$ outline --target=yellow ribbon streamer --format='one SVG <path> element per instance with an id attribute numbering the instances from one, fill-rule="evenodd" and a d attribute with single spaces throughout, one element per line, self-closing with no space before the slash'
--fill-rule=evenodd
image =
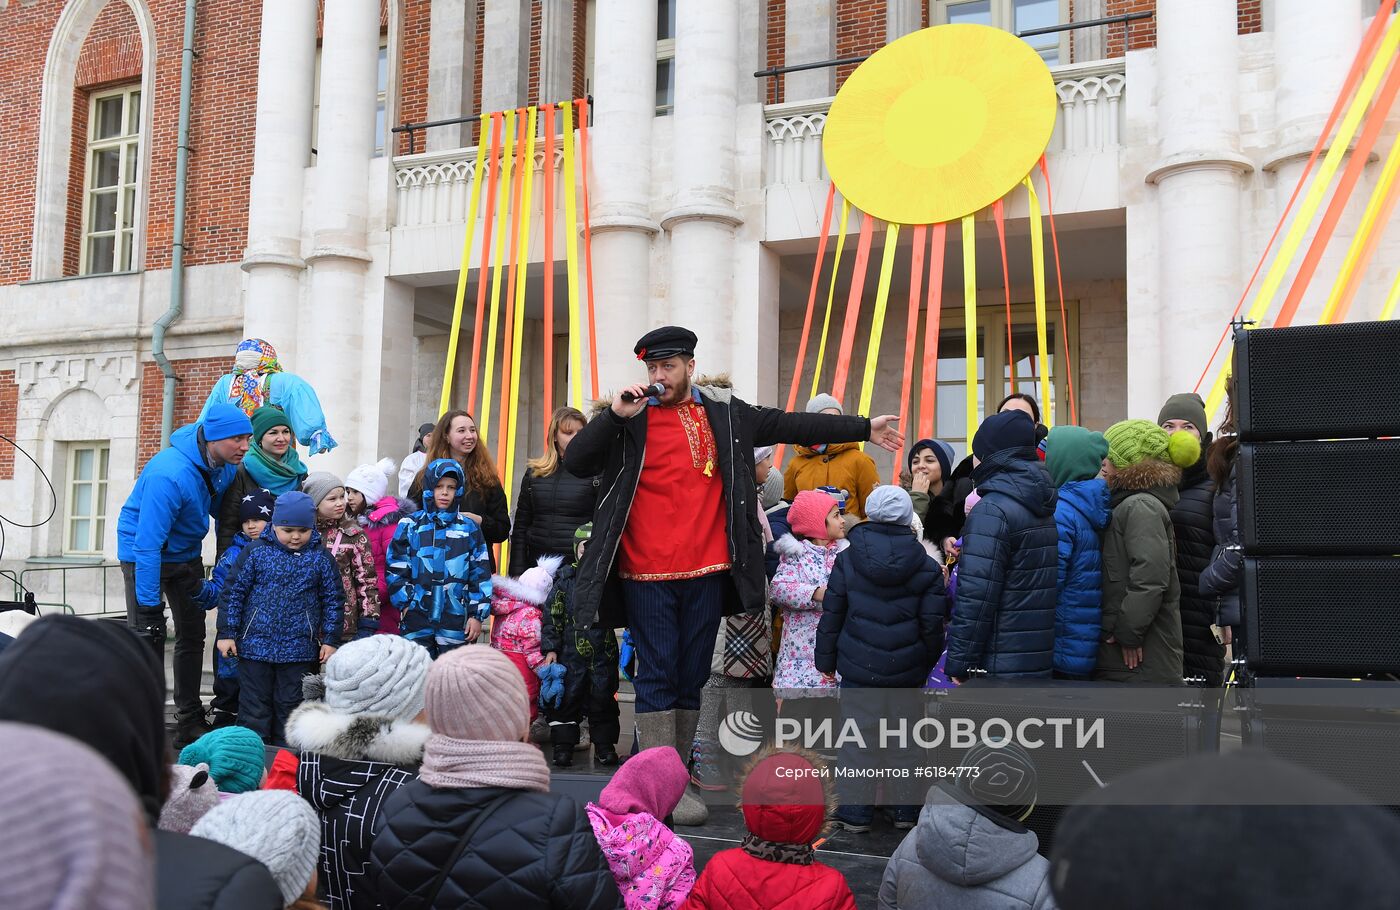
<path id="1" fill-rule="evenodd" d="M 484 160 L 487 146 L 484 129 L 477 145 L 476 159 L 466 212 L 466 232 L 459 267 L 459 274 L 455 296 L 452 326 L 440 400 L 439 414 L 445 413 L 449 408 L 463 309 L 476 223 L 482 173 L 491 164 Z"/>
<path id="2" fill-rule="evenodd" d="M 576 243 L 578 233 L 575 167 L 575 152 L 573 118 L 573 104 L 561 104 L 563 139 L 563 186 L 565 206 L 565 239 L 567 272 L 570 367 L 569 380 L 571 405 L 582 411 L 584 380 L 581 340 L 580 291 Z"/>
<path id="3" fill-rule="evenodd" d="M 1397 304 L 1400 303 L 1400 273 L 1397 273 L 1396 279 L 1391 288 L 1387 298 L 1378 319 L 1384 321 L 1393 318 L 1397 308 Z"/>
<path id="4" fill-rule="evenodd" d="M 871 327 L 865 372 L 862 384 L 858 414 L 869 415 L 884 325 L 900 225 L 891 222 L 887 224 L 884 248 Z"/>
<path id="5" fill-rule="evenodd" d="M 496 341 L 500 314 L 501 271 L 504 258 L 503 244 L 509 231 L 509 213 L 515 129 L 515 110 L 507 110 L 504 119 L 505 141 L 498 192 L 505 195 L 498 207 L 498 228 L 495 238 L 495 257 L 492 280 L 489 324 L 488 328 L 480 419 L 478 423 L 478 433 L 484 439 L 488 438 L 491 412 Z"/>
<path id="6" fill-rule="evenodd" d="M 850 203 L 843 198 L 839 222 L 837 244 L 835 250 L 826 306 L 816 360 L 811 392 L 809 397 L 815 397 L 819 389 L 830 323 L 833 310 L 834 292 L 846 236 L 849 214 L 851 210 Z"/>
<path id="7" fill-rule="evenodd" d="M 1344 299 L 1349 299 L 1356 290 L 1351 286 L 1363 250 L 1370 242 L 1372 234 L 1380 227 L 1381 216 L 1387 206 L 1387 201 L 1400 169 L 1400 136 L 1398 134 L 1389 151 L 1381 174 L 1367 206 L 1356 234 L 1346 254 L 1340 271 L 1334 283 L 1319 322 L 1324 325 L 1334 322 Z"/>
<path id="8" fill-rule="evenodd" d="M 966 421 L 966 436 L 969 448 L 978 423 L 978 398 L 979 382 L 977 374 L 977 337 L 975 223 L 972 214 L 962 217 L 962 231 L 964 286 L 964 303 L 966 376 L 965 381 L 967 414 Z"/>
<path id="9" fill-rule="evenodd" d="M 1023 182 L 1029 193 L 1029 213 L 1032 248 L 1032 258 L 1039 369 L 1040 399 L 1044 423 L 1048 427 L 1053 425 L 1053 408 L 1051 404 L 1050 360 L 1049 359 L 1045 275 L 1044 238 L 1040 204 L 1031 180 L 1028 175 Z M 1014 358 L 1014 352 L 1008 352 L 1008 358 Z"/>
<path id="10" fill-rule="evenodd" d="M 1338 168 L 1348 149 L 1384 75 L 1400 47 L 1400 15 L 1388 26 L 1383 40 L 1330 146 L 1323 162 L 1274 261 L 1271 266 L 1247 315 L 1247 320 L 1258 324 L 1270 306 Z M 1228 372 L 1228 367 L 1221 369 L 1206 400 L 1207 415 L 1217 414 L 1224 398 Z"/>

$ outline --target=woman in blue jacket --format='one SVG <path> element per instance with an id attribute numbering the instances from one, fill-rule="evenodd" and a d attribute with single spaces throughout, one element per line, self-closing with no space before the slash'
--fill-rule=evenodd
<path id="1" fill-rule="evenodd" d="M 1046 450 L 1046 467 L 1058 491 L 1055 517 L 1059 538 L 1053 669 L 1056 678 L 1090 679 L 1096 664 L 1102 612 L 1102 533 L 1111 519 L 1108 484 L 1099 476 L 1109 446 L 1103 435 L 1077 426 L 1061 426 L 1050 430 Z"/>

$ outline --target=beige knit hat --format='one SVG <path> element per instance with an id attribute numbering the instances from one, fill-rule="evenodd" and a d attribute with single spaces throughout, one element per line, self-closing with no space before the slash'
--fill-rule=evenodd
<path id="1" fill-rule="evenodd" d="M 457 648 L 437 659 L 428 674 L 425 694 L 427 722 L 433 733 L 461 740 L 519 742 L 524 739 L 529 723 L 529 704 L 524 682 L 519 670 L 503 653 L 492 647 L 468 645 Z"/>

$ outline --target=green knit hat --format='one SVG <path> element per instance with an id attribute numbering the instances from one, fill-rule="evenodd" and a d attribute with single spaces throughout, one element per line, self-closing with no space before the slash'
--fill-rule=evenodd
<path id="1" fill-rule="evenodd" d="M 182 750 L 179 756 L 179 764 L 189 766 L 203 763 L 208 765 L 210 774 L 220 792 L 234 794 L 259 790 L 265 774 L 265 748 L 262 739 L 249 728 L 238 726 L 227 726 L 210 731 Z"/>
<path id="2" fill-rule="evenodd" d="M 1068 482 L 1087 480 L 1097 475 L 1109 450 L 1109 445 L 1103 434 L 1079 426 L 1063 425 L 1050 430 L 1046 443 L 1046 467 L 1054 483 L 1058 488 Z"/>
<path id="3" fill-rule="evenodd" d="M 1108 457 L 1116 468 L 1121 469 L 1129 467 L 1146 459 L 1153 459 L 1184 468 L 1195 464 L 1200 454 L 1200 443 L 1192 433 L 1180 431 L 1169 435 L 1158 425 L 1146 420 L 1137 419 L 1122 421 L 1113 425 L 1104 434 L 1109 446 Z"/>
<path id="4" fill-rule="evenodd" d="M 281 408 L 274 405 L 262 405 L 254 410 L 251 417 L 253 432 L 253 445 L 260 445 L 263 436 L 272 429 L 279 426 L 284 426 L 290 428 L 290 422 L 286 414 Z"/>

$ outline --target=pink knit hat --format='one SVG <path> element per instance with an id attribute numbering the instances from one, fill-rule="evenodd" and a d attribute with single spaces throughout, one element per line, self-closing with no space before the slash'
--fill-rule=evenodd
<path id="1" fill-rule="evenodd" d="M 519 742 L 523 740 L 529 725 L 529 706 L 524 682 L 519 670 L 502 652 L 492 647 L 466 644 L 435 660 L 427 676 L 425 695 L 426 720 L 433 733 L 461 740 Z"/>
<path id="2" fill-rule="evenodd" d="M 793 533 L 804 538 L 819 538 L 823 539 L 827 537 L 826 520 L 832 509 L 838 506 L 838 501 L 828 493 L 815 490 L 806 490 L 798 493 L 788 510 L 788 521 Z"/>
<path id="3" fill-rule="evenodd" d="M 689 774 L 677 751 L 673 747 L 662 746 L 642 750 L 624 763 L 598 797 L 597 805 L 609 812 L 621 816 L 644 812 L 662 820 L 673 811 L 681 799 L 689 779 Z"/>

